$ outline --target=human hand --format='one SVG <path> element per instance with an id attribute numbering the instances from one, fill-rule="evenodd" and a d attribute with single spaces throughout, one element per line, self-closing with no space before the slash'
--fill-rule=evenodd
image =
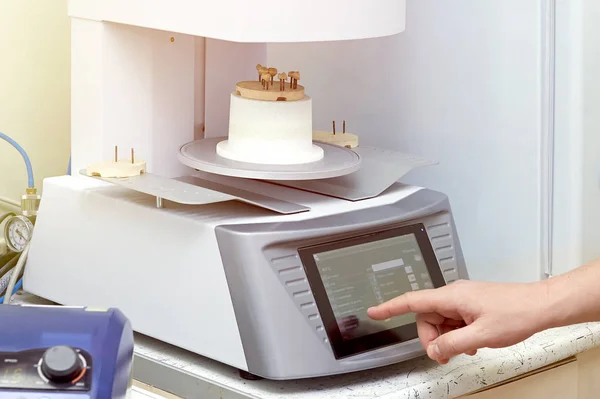
<path id="1" fill-rule="evenodd" d="M 441 364 L 447 363 L 449 359 L 460 354 L 475 355 L 480 348 L 500 348 L 517 344 L 545 328 L 547 322 L 545 308 L 547 301 L 547 291 L 544 283 L 521 284 L 513 283 L 489 283 L 469 281 L 460 281 L 437 289 L 409 292 L 378 306 L 369 309 L 368 316 L 375 320 L 382 320 L 412 312 L 417 314 L 417 327 L 420 340 L 429 357 Z"/>

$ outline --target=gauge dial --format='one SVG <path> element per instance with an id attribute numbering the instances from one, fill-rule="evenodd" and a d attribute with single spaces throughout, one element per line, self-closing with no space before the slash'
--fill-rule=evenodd
<path id="1" fill-rule="evenodd" d="M 31 239 L 33 230 L 33 225 L 31 221 L 24 216 L 19 215 L 11 218 L 6 222 L 4 233 L 7 244 L 10 249 L 15 252 L 22 252 L 25 248 Z"/>

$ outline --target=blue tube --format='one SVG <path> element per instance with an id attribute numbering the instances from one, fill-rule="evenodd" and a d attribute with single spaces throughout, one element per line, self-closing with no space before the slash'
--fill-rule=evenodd
<path id="1" fill-rule="evenodd" d="M 70 155 L 67 171 L 67 175 L 70 175 L 71 173 L 71 157 Z"/>
<path id="2" fill-rule="evenodd" d="M 15 294 L 22 286 L 22 279 L 23 278 L 19 279 L 15 285 L 14 289 L 13 290 L 13 294 L 12 292 L 11 296 Z M 0 299 L 0 304 L 3 303 L 4 299 L 4 296 L 1 296 Z"/>
<path id="3" fill-rule="evenodd" d="M 27 154 L 23 148 L 16 142 L 11 138 L 5 134 L 0 131 L 0 137 L 16 148 L 22 156 L 25 162 L 27 170 L 28 178 L 28 187 L 33 189 L 34 185 L 34 178 L 31 163 Z"/>

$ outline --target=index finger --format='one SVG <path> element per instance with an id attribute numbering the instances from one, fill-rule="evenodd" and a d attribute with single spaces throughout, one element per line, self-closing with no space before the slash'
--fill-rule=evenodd
<path id="1" fill-rule="evenodd" d="M 444 296 L 439 289 L 431 289 L 433 290 L 414 291 L 406 293 L 379 305 L 368 309 L 368 316 L 375 320 L 384 320 L 393 317 L 403 315 L 409 313 L 435 313 L 440 310 L 444 303 Z"/>

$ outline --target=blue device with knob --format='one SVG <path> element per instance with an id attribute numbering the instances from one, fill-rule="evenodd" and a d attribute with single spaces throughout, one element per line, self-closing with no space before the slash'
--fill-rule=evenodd
<path id="1" fill-rule="evenodd" d="M 110 399 L 125 398 L 132 382 L 132 368 L 134 345 L 132 328 L 126 317 L 118 309 L 102 309 L 78 307 L 44 306 L 6 306 L 0 306 L 0 399 Z"/>

